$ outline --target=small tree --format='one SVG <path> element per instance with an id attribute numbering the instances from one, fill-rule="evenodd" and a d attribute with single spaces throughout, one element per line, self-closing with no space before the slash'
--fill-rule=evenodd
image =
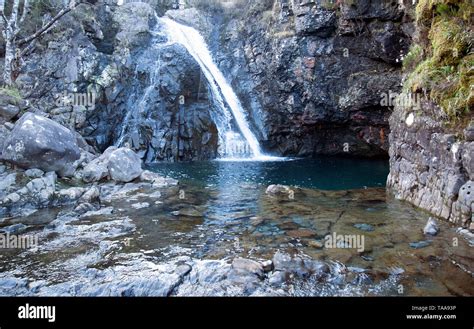
<path id="1" fill-rule="evenodd" d="M 0 0 L 0 14 L 3 25 L 2 33 L 5 41 L 5 58 L 3 78 L 5 85 L 10 86 L 12 85 L 20 68 L 21 57 L 29 50 L 32 43 L 37 39 L 50 30 L 59 19 L 71 11 L 81 3 L 81 0 L 68 0 L 66 5 L 53 17 L 42 24 L 41 28 L 29 36 L 19 39 L 19 35 L 22 25 L 30 12 L 30 0 L 5 0 Z M 7 18 L 6 6 L 7 1 L 11 4 L 11 10 Z"/>

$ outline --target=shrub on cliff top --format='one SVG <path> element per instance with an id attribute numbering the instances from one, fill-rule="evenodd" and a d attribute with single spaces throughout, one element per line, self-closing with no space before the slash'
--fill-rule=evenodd
<path id="1" fill-rule="evenodd" d="M 474 93 L 472 89 L 474 85 L 474 55 L 472 51 L 472 46 L 474 35 L 472 18 L 474 14 L 474 6 L 470 1 L 454 0 L 421 0 L 416 9 L 416 21 L 420 37 L 414 44 L 404 60 L 404 68 L 409 74 L 405 83 L 405 88 L 415 92 L 422 91 L 445 110 L 452 119 L 457 118 L 467 113 L 474 107 Z"/>

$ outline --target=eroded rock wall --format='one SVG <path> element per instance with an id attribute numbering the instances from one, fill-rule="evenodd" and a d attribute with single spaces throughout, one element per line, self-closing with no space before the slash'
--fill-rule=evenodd
<path id="1" fill-rule="evenodd" d="M 395 1 L 358 1 L 353 4 L 328 5 L 326 1 L 279 1 L 263 1 L 244 7 L 235 6 L 229 15 L 224 14 L 216 31 L 207 37 L 213 44 L 218 63 L 228 77 L 251 116 L 253 125 L 266 149 L 280 155 L 295 156 L 312 156 L 316 154 L 346 154 L 354 156 L 386 156 L 388 150 L 389 118 L 392 108 L 380 105 L 384 93 L 400 91 L 401 73 L 401 56 L 406 52 L 409 45 L 413 26 L 411 17 L 407 14 L 412 8 L 409 1 L 405 4 Z"/>
<path id="2" fill-rule="evenodd" d="M 438 216 L 465 227 L 469 227 L 472 221 L 474 194 L 474 127 L 469 127 L 462 131 L 455 129 L 448 129 L 445 125 L 446 118 L 443 110 L 433 102 L 423 101 L 420 111 L 410 107 L 397 107 L 390 120 L 391 131 L 390 140 L 390 173 L 387 183 L 388 187 L 399 198 L 410 202 Z"/>

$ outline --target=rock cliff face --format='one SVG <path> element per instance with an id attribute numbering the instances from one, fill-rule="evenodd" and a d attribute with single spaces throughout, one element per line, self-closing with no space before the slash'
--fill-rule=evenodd
<path id="1" fill-rule="evenodd" d="M 355 156 L 385 156 L 388 150 L 389 118 L 392 108 L 381 105 L 382 95 L 400 90 L 401 72 L 401 56 L 407 51 L 412 27 L 411 18 L 406 14 L 409 8 L 396 1 L 358 1 L 354 4 L 328 5 L 320 1 L 264 1 L 242 8 L 237 6 L 228 10 L 230 14 L 224 14 L 214 33 L 208 36 L 221 67 L 226 73 L 252 117 L 255 130 L 259 132 L 266 149 L 282 155 L 311 156 L 317 154 L 347 154 Z"/>
<path id="2" fill-rule="evenodd" d="M 195 27 L 205 36 L 221 69 L 232 84 L 249 115 L 251 127 L 266 151 L 279 155 L 310 156 L 317 154 L 345 154 L 355 156 L 386 156 L 388 149 L 388 118 L 392 109 L 379 103 L 384 94 L 400 90 L 400 56 L 408 47 L 411 24 L 403 5 L 396 2 L 358 1 L 356 5 L 327 6 L 317 1 L 298 1 L 272 0 L 245 6 L 236 1 L 236 7 L 217 12 L 209 8 L 168 12 L 169 16 Z M 216 158 L 218 140 L 216 127 L 210 116 L 214 109 L 208 87 L 197 64 L 181 46 L 168 45 L 159 28 L 155 28 L 155 9 L 160 13 L 171 7 L 160 3 L 127 3 L 120 7 L 112 0 L 99 0 L 64 18 L 52 32 L 39 41 L 34 51 L 28 56 L 16 83 L 29 101 L 29 111 L 38 112 L 78 132 L 92 145 L 100 151 L 119 142 L 127 143 L 147 161 L 176 161 Z M 65 94 L 86 95 L 94 92 L 93 105 L 62 102 Z"/>
<path id="3" fill-rule="evenodd" d="M 438 2 L 422 1 L 417 8 L 416 29 L 414 43 L 405 63 L 407 67 L 404 92 L 412 101 L 398 103 L 390 120 L 391 133 L 390 138 L 390 163 L 391 169 L 388 181 L 388 186 L 398 198 L 408 201 L 458 225 L 474 229 L 472 222 L 472 215 L 474 208 L 474 127 L 472 119 L 472 109 L 474 105 L 472 64 L 474 57 L 472 53 L 472 41 L 474 34 L 472 21 L 474 6 L 466 1 L 462 4 L 448 0 Z M 443 68 L 448 70 L 443 73 Z"/>
<path id="4" fill-rule="evenodd" d="M 390 161 L 391 169 L 387 184 L 397 197 L 410 202 L 439 216 L 464 227 L 468 227 L 472 221 L 474 194 L 474 145 L 473 126 L 458 134 L 456 130 L 448 129 L 444 124 L 445 118 L 443 110 L 433 102 L 422 102 L 421 111 L 410 108 L 397 107 L 390 120 L 390 124 L 392 132 L 390 136 Z"/>
<path id="5" fill-rule="evenodd" d="M 169 45 L 161 27 L 157 23 L 154 9 L 147 3 L 128 3 L 118 7 L 115 2 L 105 0 L 81 8 L 57 24 L 57 29 L 40 41 L 34 52 L 26 59 L 25 64 L 16 82 L 22 93 L 27 95 L 29 102 L 28 110 L 42 114 L 79 133 L 93 146 L 101 151 L 114 144 L 128 145 L 147 161 L 178 161 L 212 159 L 217 156 L 217 129 L 210 116 L 213 106 L 206 83 L 199 66 L 183 47 L 176 45 Z"/>

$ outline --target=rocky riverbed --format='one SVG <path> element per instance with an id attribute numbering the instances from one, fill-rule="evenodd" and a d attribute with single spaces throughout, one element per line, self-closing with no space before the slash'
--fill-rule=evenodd
<path id="1" fill-rule="evenodd" d="M 371 189 L 344 191 L 324 191 L 281 186 L 268 187 L 246 184 L 227 189 L 193 187 L 168 180 L 167 184 L 153 185 L 141 182 L 100 184 L 97 196 L 100 206 L 92 208 L 70 205 L 52 209 L 43 209 L 28 215 L 4 218 L 1 230 L 36 236 L 39 242 L 33 249 L 9 251 L 1 254 L 0 295 L 117 296 L 228 295 L 290 295 L 294 296 L 361 295 L 472 295 L 473 243 L 472 235 L 463 235 L 447 223 L 435 221 L 439 232 L 435 236 L 422 233 L 429 215 L 388 197 L 383 189 Z M 365 236 L 363 250 L 341 244 L 329 249 L 324 237 L 334 234 Z M 294 191 L 294 198 L 288 199 L 288 191 Z"/>

